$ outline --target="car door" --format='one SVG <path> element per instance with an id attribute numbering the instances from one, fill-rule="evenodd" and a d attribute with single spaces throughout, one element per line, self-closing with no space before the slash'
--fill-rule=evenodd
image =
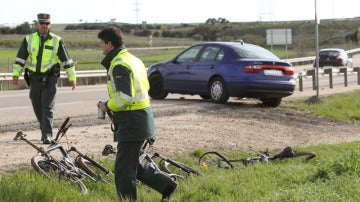
<path id="1" fill-rule="evenodd" d="M 167 64 L 166 71 L 164 74 L 164 85 L 166 90 L 180 92 L 187 91 L 192 88 L 191 87 L 191 83 L 190 85 L 189 80 L 191 74 L 190 70 L 194 62 L 197 58 L 200 51 L 203 46 L 198 45 L 198 46 L 191 47 L 178 55 L 175 59 Z"/>
<path id="2" fill-rule="evenodd" d="M 213 45 L 209 45 L 205 47 L 204 48 L 200 55 L 198 60 L 195 62 L 193 64 L 189 70 L 190 70 L 189 84 L 193 88 L 189 89 L 193 92 L 200 93 L 206 93 L 208 90 L 208 83 L 209 79 L 214 73 L 219 63 L 222 59 L 224 55 L 222 49 L 218 46 Z"/>

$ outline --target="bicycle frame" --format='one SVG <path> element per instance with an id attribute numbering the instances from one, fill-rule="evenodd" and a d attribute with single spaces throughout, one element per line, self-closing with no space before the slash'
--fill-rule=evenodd
<path id="1" fill-rule="evenodd" d="M 141 149 L 141 151 L 139 161 L 142 162 L 145 160 L 153 164 L 158 168 L 159 168 L 159 167 L 153 159 L 155 158 L 159 158 L 163 161 L 177 168 L 181 171 L 185 172 L 187 175 L 194 174 L 198 176 L 201 175 L 199 176 L 203 175 L 198 171 L 180 162 L 175 161 L 159 154 L 160 153 L 155 153 L 152 155 L 146 152 L 146 149 L 148 146 L 153 144 L 153 140 L 150 139 L 145 141 Z M 160 170 L 166 173 L 172 177 L 174 179 L 178 178 L 183 179 L 186 177 L 179 174 L 175 173 L 174 173 L 168 169 L 168 165 L 160 166 Z M 106 156 L 110 154 L 116 154 L 118 150 L 111 145 L 105 145 L 104 149 L 102 153 L 103 156 Z"/>

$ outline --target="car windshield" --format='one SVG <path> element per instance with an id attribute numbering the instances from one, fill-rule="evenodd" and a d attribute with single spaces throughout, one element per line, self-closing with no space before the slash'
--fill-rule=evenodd
<path id="1" fill-rule="evenodd" d="M 272 59 L 279 60 L 279 58 L 275 55 L 269 51 L 261 47 L 247 44 L 243 45 L 239 44 L 240 45 L 233 45 L 231 46 L 236 53 L 242 58 L 261 59 Z"/>

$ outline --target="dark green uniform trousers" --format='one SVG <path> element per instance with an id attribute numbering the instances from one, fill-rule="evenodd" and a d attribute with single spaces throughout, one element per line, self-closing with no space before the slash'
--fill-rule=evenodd
<path id="1" fill-rule="evenodd" d="M 133 201 L 137 200 L 136 184 L 136 180 L 140 181 L 144 184 L 154 189 L 162 195 L 163 199 L 166 199 L 163 197 L 168 197 L 177 188 L 177 183 L 173 181 L 169 175 L 159 170 L 156 165 L 153 164 L 153 162 L 145 161 L 139 163 L 140 151 L 144 141 L 136 141 L 134 142 L 119 142 L 117 147 L 118 151 L 116 158 L 115 165 L 115 182 L 117 190 L 118 196 L 122 199 L 127 199 Z"/>
<path id="2" fill-rule="evenodd" d="M 56 89 L 57 81 L 58 77 L 51 75 L 47 75 L 45 81 L 42 77 L 40 78 L 30 78 L 30 91 L 29 96 L 31 100 L 34 112 L 36 116 L 38 123 L 39 121 L 42 136 L 40 140 L 44 140 L 47 137 L 52 136 L 53 121 L 56 93 L 57 87 Z"/>
<path id="3" fill-rule="evenodd" d="M 137 171 L 139 163 L 139 159 L 141 147 L 144 141 L 135 141 L 131 142 L 118 142 L 117 149 L 117 154 L 115 162 L 115 182 L 118 196 L 123 199 L 129 199 L 132 201 L 136 201 L 137 197 L 136 187 Z"/>

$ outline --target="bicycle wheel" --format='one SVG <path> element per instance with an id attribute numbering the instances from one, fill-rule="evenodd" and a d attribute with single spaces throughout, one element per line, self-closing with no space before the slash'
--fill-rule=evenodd
<path id="1" fill-rule="evenodd" d="M 72 175 L 66 178 L 68 180 L 74 184 L 78 185 L 78 187 L 81 191 L 83 194 L 87 194 L 88 192 L 86 185 L 83 182 L 83 181 L 76 176 L 74 175 Z"/>
<path id="2" fill-rule="evenodd" d="M 207 170 L 214 168 L 225 169 L 233 168 L 233 166 L 225 157 L 220 154 L 216 152 L 205 152 L 199 159 L 199 164 L 202 169 Z"/>
<path id="3" fill-rule="evenodd" d="M 45 157 L 41 156 L 34 156 L 31 160 L 31 164 L 35 171 L 49 178 L 51 177 L 51 174 L 56 174 L 56 176 L 60 177 L 77 185 L 80 189 L 83 194 L 87 194 L 87 188 L 83 182 L 76 176 L 70 172 L 66 174 L 62 174 L 64 173 L 54 161 L 50 160 Z"/>
<path id="4" fill-rule="evenodd" d="M 198 175 L 196 176 L 202 175 L 199 171 L 183 163 L 169 159 L 168 160 L 162 159 L 159 162 L 160 169 L 163 171 L 168 173 L 169 174 L 176 174 L 180 176 L 183 176 L 193 174 Z"/>
<path id="5" fill-rule="evenodd" d="M 57 164 L 54 162 L 42 156 L 34 156 L 31 160 L 31 164 L 35 171 L 45 176 L 50 178 L 50 174 L 58 173 L 60 169 L 59 169 Z"/>
<path id="6" fill-rule="evenodd" d="M 294 158 L 295 157 L 297 157 L 306 156 L 306 160 L 308 160 L 313 158 L 317 155 L 316 154 L 315 152 L 294 152 L 295 154 Z"/>
<path id="7" fill-rule="evenodd" d="M 89 175 L 94 178 L 98 181 L 100 180 L 101 181 L 107 182 L 106 177 L 110 172 L 109 170 L 104 171 L 105 167 L 101 165 L 103 167 L 101 168 L 97 165 L 96 165 L 84 158 L 79 155 L 75 158 L 75 162 L 76 166 L 84 171 Z M 98 164 L 100 165 L 99 162 Z"/>

